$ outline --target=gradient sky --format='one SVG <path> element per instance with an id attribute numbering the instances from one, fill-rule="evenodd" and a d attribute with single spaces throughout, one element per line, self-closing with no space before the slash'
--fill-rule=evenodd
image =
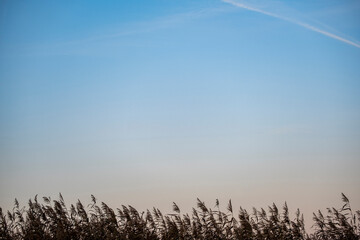
<path id="1" fill-rule="evenodd" d="M 274 202 L 280 205 L 286 201 L 294 212 L 298 206 L 311 220 L 311 212 L 331 206 L 341 206 L 340 193 L 345 192 L 355 209 L 360 209 L 360 24 L 360 2 L 356 0 L 254 1 L 228 0 L 172 1 L 166 0 L 134 1 L 28 1 L 5 0 L 0 2 L 0 207 L 11 209 L 16 196 L 23 205 L 36 194 L 56 198 L 60 191 L 68 203 L 73 203 L 78 198 L 86 202 L 92 194 L 115 207 L 128 203 L 142 210 L 155 206 L 169 211 L 174 200 L 185 210 L 195 205 L 197 196 L 213 207 L 216 197 L 224 203 L 231 198 L 235 206 L 252 207 L 266 207 Z"/>

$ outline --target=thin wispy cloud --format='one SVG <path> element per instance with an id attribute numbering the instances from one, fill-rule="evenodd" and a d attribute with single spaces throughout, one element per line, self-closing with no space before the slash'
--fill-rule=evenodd
<path id="1" fill-rule="evenodd" d="M 231 0 L 222 0 L 223 2 L 231 4 L 237 7 L 245 9 L 251 11 L 260 13 L 269 16 L 289 22 L 305 28 L 307 29 L 321 34 L 334 39 L 359 48 L 360 48 L 360 43 L 352 41 L 340 36 L 321 29 L 319 28 L 304 22 L 294 19 L 287 17 L 271 12 L 260 9 L 246 4 Z"/>

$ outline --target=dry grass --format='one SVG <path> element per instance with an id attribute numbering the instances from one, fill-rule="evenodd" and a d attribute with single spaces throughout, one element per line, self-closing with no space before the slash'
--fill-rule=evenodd
<path id="1" fill-rule="evenodd" d="M 360 239 L 360 211 L 352 212 L 349 201 L 346 196 L 342 194 L 343 207 L 341 209 L 329 208 L 326 217 L 319 211 L 314 217 L 314 234 L 305 233 L 304 220 L 302 215 L 298 209 L 294 219 L 290 219 L 286 202 L 281 210 L 274 204 L 268 207 L 267 211 L 263 209 L 252 209 L 251 213 L 241 207 L 236 216 L 230 200 L 225 212 L 221 211 L 218 199 L 214 209 L 209 209 L 202 200 L 197 199 L 197 209 L 193 208 L 192 213 L 182 214 L 177 204 L 173 203 L 173 214 L 162 214 L 156 207 L 151 211 L 139 212 L 131 206 L 123 206 L 115 211 L 102 202 L 98 204 L 94 196 L 90 196 L 93 202 L 86 207 L 79 201 L 68 209 L 61 194 L 58 201 L 45 197 L 42 204 L 36 198 L 30 200 L 27 207 L 20 207 L 17 199 L 13 210 L 4 214 L 0 207 L 0 239 L 97 239 L 129 239 L 133 240 L 140 239 L 156 240 L 179 239 L 250 239 L 262 240 L 301 239 L 337 239 L 345 240 Z"/>

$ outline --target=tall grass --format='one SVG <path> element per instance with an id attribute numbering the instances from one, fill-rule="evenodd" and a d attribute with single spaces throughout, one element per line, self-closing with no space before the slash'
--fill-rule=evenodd
<path id="1" fill-rule="evenodd" d="M 15 198 L 15 205 L 12 211 L 4 213 L 0 207 L 0 239 L 87 239 L 91 240 L 106 239 L 135 240 L 139 239 L 155 240 L 180 239 L 184 240 L 189 239 L 209 240 L 216 239 L 250 239 L 263 240 L 320 239 L 351 240 L 360 239 L 360 211 L 352 212 L 348 198 L 342 193 L 342 200 L 344 204 L 341 209 L 328 208 L 326 216 L 320 211 L 313 216 L 314 223 L 313 225 L 314 233 L 310 234 L 306 233 L 303 216 L 298 209 L 293 219 L 289 217 L 289 210 L 286 202 L 280 210 L 274 203 L 266 209 L 252 209 L 251 213 L 241 207 L 238 212 L 233 210 L 232 201 L 227 202 L 226 211 L 221 211 L 218 199 L 213 209 L 207 207 L 201 200 L 197 198 L 197 206 L 189 213 L 182 214 L 177 204 L 173 202 L 173 214 L 164 214 L 158 209 L 154 208 L 145 212 L 139 212 L 131 206 L 123 206 L 114 210 L 103 202 L 99 203 L 95 197 L 91 195 L 91 203 L 86 207 L 79 201 L 68 209 L 61 194 L 58 200 L 52 200 L 45 196 L 41 204 L 37 197 L 29 200 L 27 207 L 20 207 L 18 202 Z"/>

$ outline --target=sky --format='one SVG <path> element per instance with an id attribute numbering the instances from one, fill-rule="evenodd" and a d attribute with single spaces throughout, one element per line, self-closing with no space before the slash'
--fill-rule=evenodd
<path id="1" fill-rule="evenodd" d="M 226 201 L 232 199 L 234 207 L 266 207 L 274 202 L 281 205 L 286 201 L 293 213 L 298 207 L 304 212 L 307 225 L 311 225 L 312 212 L 329 207 L 341 207 L 341 192 L 347 195 L 355 209 L 360 209 L 360 49 L 360 2 L 356 0 L 280 1 L 205 0 L 99 1 L 31 1 L 5 0 L 0 2 L 0 207 L 10 210 L 16 197 L 23 206 L 35 195 L 57 197 L 60 191 L 68 203 L 74 203 L 78 199 L 89 203 L 91 193 L 114 208 L 129 204 L 143 210 L 154 206 L 169 212 L 174 201 L 183 209 L 188 210 L 195 206 L 197 196 L 212 208 L 218 198 L 225 209 Z"/>

